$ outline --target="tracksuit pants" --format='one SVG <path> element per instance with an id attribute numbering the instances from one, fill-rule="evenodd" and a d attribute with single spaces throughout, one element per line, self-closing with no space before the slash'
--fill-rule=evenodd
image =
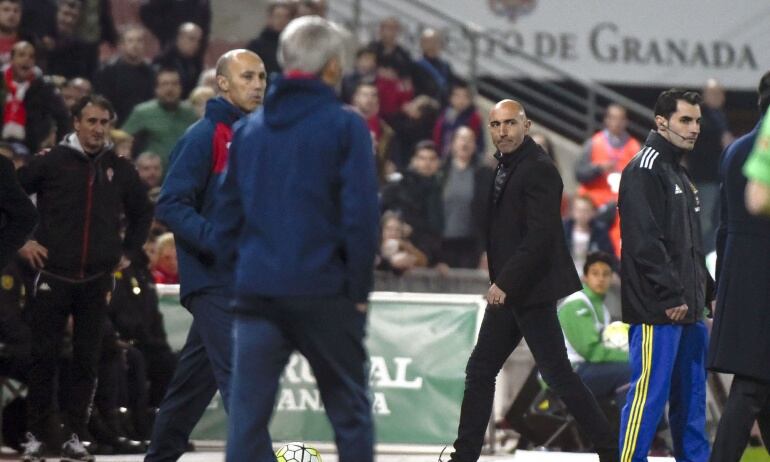
<path id="1" fill-rule="evenodd" d="M 281 298 L 253 298 L 236 300 L 233 340 L 233 369 L 226 460 L 230 462 L 275 462 L 268 426 L 272 414 L 281 375 L 293 351 L 297 350 L 307 359 L 312 369 L 326 412 L 334 431 L 340 462 L 373 462 L 373 422 L 368 391 L 367 355 L 364 345 L 366 314 L 359 312 L 350 300 L 341 296 L 298 296 Z"/>
<path id="2" fill-rule="evenodd" d="M 196 294 L 191 297 L 188 306 L 193 316 L 193 321 L 185 344 L 181 352 L 174 374 L 156 417 L 151 438 L 151 443 L 144 462 L 174 462 L 186 451 L 190 435 L 217 391 L 219 389 L 226 410 L 228 409 L 231 371 L 231 360 L 232 310 L 229 305 L 229 298 L 223 295 L 213 294 Z"/>
<path id="3" fill-rule="evenodd" d="M 72 334 L 71 388 L 67 397 L 62 403 L 62 412 L 67 431 L 85 435 L 91 405 L 95 394 L 103 328 L 107 313 L 107 299 L 113 287 L 112 274 L 105 274 L 83 281 L 74 281 L 41 272 L 35 281 L 33 291 L 29 299 L 30 323 L 32 338 L 32 359 L 29 372 L 28 395 L 28 423 L 31 432 L 51 445 L 60 445 L 62 436 L 55 427 L 55 413 L 58 407 L 56 389 L 57 375 L 68 316 L 73 315 Z"/>
<path id="4" fill-rule="evenodd" d="M 667 403 L 669 403 L 669 421 L 674 447 L 674 456 L 678 462 L 706 462 L 709 458 L 709 445 L 705 429 L 706 385 L 705 359 L 708 337 L 706 328 L 701 321 L 690 325 L 660 325 L 632 324 L 629 333 L 629 347 L 631 371 L 631 384 L 621 418 L 620 437 L 621 462 L 646 461 L 648 452 Z"/>

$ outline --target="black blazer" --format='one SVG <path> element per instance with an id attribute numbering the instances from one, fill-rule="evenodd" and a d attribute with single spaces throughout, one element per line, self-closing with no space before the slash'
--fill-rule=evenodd
<path id="1" fill-rule="evenodd" d="M 555 301 L 581 289 L 581 284 L 565 242 L 560 213 L 563 185 L 560 175 L 550 157 L 529 136 L 525 136 L 523 143 L 515 152 L 503 157 L 497 169 L 505 168 L 509 172 L 499 198 L 495 201 L 494 184 L 490 187 L 487 237 L 488 261 L 491 281 L 506 293 L 506 304 L 524 306 Z"/>

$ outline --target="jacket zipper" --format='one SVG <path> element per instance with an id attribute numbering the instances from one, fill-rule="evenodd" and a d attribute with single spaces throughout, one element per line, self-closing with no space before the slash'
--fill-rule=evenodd
<path id="1" fill-rule="evenodd" d="M 80 276 L 81 278 L 85 277 L 85 266 L 88 252 L 89 242 L 89 233 L 90 227 L 93 196 L 94 172 L 95 168 L 93 163 L 89 162 L 89 168 L 86 203 L 84 228 L 83 237 L 83 242 L 81 260 Z"/>

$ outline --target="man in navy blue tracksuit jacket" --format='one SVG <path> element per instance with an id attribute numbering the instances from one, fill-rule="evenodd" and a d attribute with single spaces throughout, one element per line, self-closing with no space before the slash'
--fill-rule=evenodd
<path id="1" fill-rule="evenodd" d="M 146 461 L 176 461 L 185 450 L 191 432 L 218 388 L 227 409 L 229 402 L 229 386 L 231 367 L 231 336 L 232 318 L 229 307 L 231 272 L 215 264 L 214 249 L 207 245 L 212 229 L 212 218 L 221 178 L 226 169 L 233 124 L 245 114 L 254 110 L 261 104 L 266 84 L 266 73 L 261 58 L 248 50 L 233 50 L 224 54 L 217 63 L 216 76 L 220 96 L 208 101 L 204 118 L 189 128 L 177 144 L 171 156 L 171 165 L 160 195 L 156 211 L 157 218 L 166 223 L 175 235 L 180 275 L 180 293 L 182 304 L 193 314 L 193 322 L 175 372 L 156 419 Z"/>
<path id="2" fill-rule="evenodd" d="M 282 370 L 294 349 L 303 354 L 311 364 L 328 417 L 334 429 L 340 462 L 373 462 L 373 428 L 368 390 L 367 355 L 363 344 L 368 294 L 372 286 L 378 222 L 377 185 L 371 136 L 362 117 L 341 105 L 332 88 L 340 81 L 342 40 L 335 27 L 322 18 L 313 16 L 294 19 L 282 33 L 278 54 L 287 72 L 272 82 L 263 109 L 247 117 L 235 128 L 229 166 L 221 192 L 215 221 L 217 242 L 232 246 L 220 252 L 226 260 L 237 256 L 235 275 L 235 315 L 233 331 L 233 360 L 227 456 L 229 462 L 275 462 L 268 427 Z"/>

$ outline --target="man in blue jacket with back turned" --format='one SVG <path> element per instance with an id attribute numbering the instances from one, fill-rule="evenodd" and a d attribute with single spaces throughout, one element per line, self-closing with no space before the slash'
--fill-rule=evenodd
<path id="1" fill-rule="evenodd" d="M 261 104 L 266 85 L 266 74 L 261 57 L 247 50 L 232 50 L 221 56 L 216 65 L 216 78 L 220 96 L 208 101 L 204 118 L 189 128 L 172 152 L 170 168 L 162 189 L 156 211 L 157 218 L 166 223 L 175 234 L 180 276 L 180 295 L 182 303 L 193 315 L 193 321 L 175 373 L 156 419 L 151 442 L 145 461 L 175 461 L 184 453 L 191 432 L 219 388 L 226 410 L 228 405 L 231 364 L 231 336 L 232 316 L 229 308 L 231 275 L 228 269 L 215 265 L 215 251 L 209 246 L 213 215 L 221 177 L 226 169 L 233 124 L 245 114 L 253 111 Z"/>
<path id="2" fill-rule="evenodd" d="M 377 186 L 371 137 L 362 116 L 342 106 L 333 92 L 342 75 L 343 38 L 334 26 L 320 17 L 310 16 L 293 20 L 281 34 L 278 56 L 286 73 L 272 82 L 263 109 L 251 115 L 236 126 L 229 165 L 217 208 L 215 241 L 227 246 L 237 247 L 233 340 L 233 363 L 227 456 L 229 462 L 275 462 L 268 427 L 282 370 L 295 349 L 304 355 L 312 368 L 328 416 L 334 429 L 340 462 L 373 462 L 373 428 L 368 390 L 367 355 L 363 344 L 368 294 L 372 285 L 378 221 Z M 234 247 L 220 253 L 227 260 L 235 258 Z"/>

